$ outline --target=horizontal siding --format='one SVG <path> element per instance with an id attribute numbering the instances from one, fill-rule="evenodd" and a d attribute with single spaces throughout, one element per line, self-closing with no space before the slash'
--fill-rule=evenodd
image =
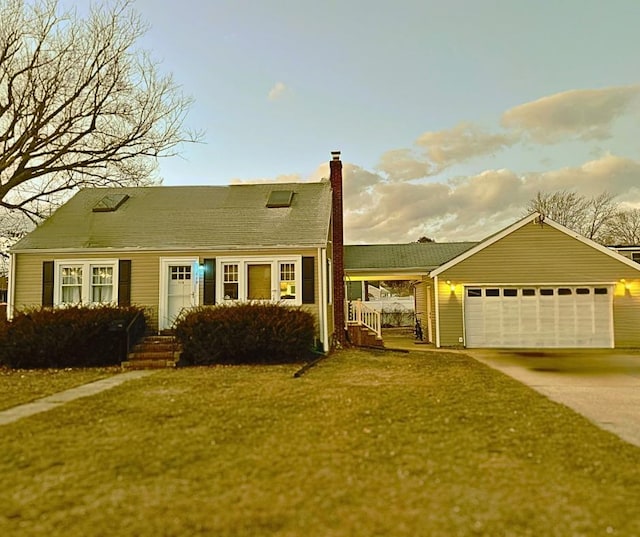
<path id="1" fill-rule="evenodd" d="M 615 291 L 613 307 L 614 323 L 614 339 L 616 347 L 640 347 L 640 279 L 626 282 L 626 286 L 618 284 Z"/>
<path id="2" fill-rule="evenodd" d="M 456 292 L 452 293 L 449 284 L 446 284 L 446 280 L 439 280 L 438 285 L 438 297 L 440 332 L 440 345 L 446 347 L 457 346 L 461 344 L 459 338 L 463 337 L 463 312 L 462 301 L 463 297 L 461 288 L 456 288 Z"/>
<path id="3" fill-rule="evenodd" d="M 304 309 L 312 313 L 317 321 L 319 313 L 320 288 L 317 249 L 309 249 L 293 252 L 289 249 L 263 251 L 249 250 L 226 252 L 153 252 L 133 253 L 129 252 L 101 254 L 76 253 L 70 254 L 34 254 L 30 253 L 16 254 L 15 309 L 40 306 L 42 297 L 42 261 L 73 259 L 131 259 L 131 304 L 145 307 L 152 326 L 157 326 L 159 301 L 160 269 L 160 258 L 183 257 L 197 258 L 202 262 L 205 258 L 234 257 L 265 257 L 272 258 L 281 255 L 293 255 L 311 256 L 316 258 L 315 304 L 304 305 Z M 203 279 L 200 280 L 199 303 L 203 301 Z"/>
<path id="4" fill-rule="evenodd" d="M 625 278 L 630 288 L 626 290 L 622 284 L 617 284 L 614 300 L 615 345 L 621 347 L 640 346 L 640 266 L 636 269 L 548 225 L 529 223 L 439 275 L 439 303 L 441 346 L 458 346 L 458 338 L 463 335 L 463 284 L 528 284 L 532 285 L 550 283 L 562 284 L 591 283 L 616 283 Z M 451 293 L 447 280 L 456 285 L 455 293 Z"/>
<path id="5" fill-rule="evenodd" d="M 635 269 L 550 226 L 529 223 L 490 246 L 452 267 L 438 276 L 444 281 L 479 283 L 533 283 L 609 282 L 617 281 L 622 278 L 640 278 L 640 265 Z"/>

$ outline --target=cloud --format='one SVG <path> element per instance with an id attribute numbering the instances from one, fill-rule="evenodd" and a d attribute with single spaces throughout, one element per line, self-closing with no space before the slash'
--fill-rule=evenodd
<path id="1" fill-rule="evenodd" d="M 377 168 L 388 176 L 390 180 L 395 181 L 412 180 L 440 173 L 447 168 L 467 161 L 475 157 L 493 154 L 512 145 L 517 141 L 517 137 L 510 133 L 495 134 L 486 131 L 476 125 L 463 121 L 451 129 L 425 132 L 415 141 L 413 149 L 397 149 L 385 152 L 380 158 Z"/>
<path id="2" fill-rule="evenodd" d="M 281 98 L 285 95 L 289 88 L 282 82 L 276 82 L 276 84 L 272 87 L 268 93 L 268 100 L 273 101 L 277 100 Z"/>
<path id="3" fill-rule="evenodd" d="M 545 144 L 555 143 L 565 139 L 592 140 L 596 139 L 600 140 L 610 137 L 612 122 L 627 112 L 640 94 L 640 85 L 594 89 L 572 90 L 556 94 L 514 107 L 504 113 L 501 122 L 503 127 L 528 135 L 534 142 Z"/>
<path id="4" fill-rule="evenodd" d="M 475 156 L 491 154 L 496 152 L 513 144 L 515 140 L 511 134 L 492 134 L 484 131 L 477 126 L 470 123 L 463 122 L 451 129 L 424 133 L 417 139 L 416 144 L 425 148 L 429 160 L 436 165 L 440 170 L 457 163 L 463 162 Z"/>
<path id="5" fill-rule="evenodd" d="M 595 196 L 606 190 L 615 196 L 616 201 L 632 207 L 640 204 L 640 161 L 609 154 L 579 166 L 534 173 L 520 174 L 508 169 L 488 170 L 469 176 L 452 178 L 443 182 L 426 182 L 416 183 L 391 181 L 379 174 L 371 174 L 357 167 L 345 168 L 345 239 L 347 243 L 372 243 L 413 242 L 423 235 L 434 237 L 438 242 L 480 240 L 508 225 L 523 216 L 527 202 L 539 191 L 548 192 L 573 188 L 585 196 Z M 368 186 L 363 192 L 361 188 L 363 177 L 367 177 Z"/>

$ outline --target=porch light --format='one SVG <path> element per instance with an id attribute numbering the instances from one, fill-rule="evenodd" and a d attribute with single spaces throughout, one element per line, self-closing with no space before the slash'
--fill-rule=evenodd
<path id="1" fill-rule="evenodd" d="M 456 287 L 456 285 L 449 280 L 448 281 L 447 279 L 446 284 L 449 285 L 451 293 L 455 293 Z"/>

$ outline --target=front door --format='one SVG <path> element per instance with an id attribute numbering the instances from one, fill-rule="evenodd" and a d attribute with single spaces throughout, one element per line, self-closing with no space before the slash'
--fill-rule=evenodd
<path id="1" fill-rule="evenodd" d="M 163 299 L 160 304 L 159 319 L 160 330 L 171 328 L 174 322 L 183 310 L 197 306 L 197 286 L 195 268 L 197 265 L 197 260 L 181 261 L 163 260 L 162 264 L 161 283 L 161 296 Z"/>

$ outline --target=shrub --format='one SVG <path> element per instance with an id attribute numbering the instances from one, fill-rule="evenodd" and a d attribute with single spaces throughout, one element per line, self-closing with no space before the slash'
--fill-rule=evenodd
<path id="1" fill-rule="evenodd" d="M 300 308 L 266 303 L 244 303 L 209 307 L 204 306 L 190 310 L 176 324 L 176 336 L 183 347 L 182 362 L 191 365 L 220 364 L 283 363 L 300 361 L 309 358 L 314 340 L 314 317 Z"/>
<path id="2" fill-rule="evenodd" d="M 119 364 L 126 356 L 126 333 L 115 325 L 126 327 L 141 310 L 137 307 L 122 308 L 113 306 L 85 307 L 74 306 L 60 309 L 43 308 L 31 309 L 19 312 L 0 331 L 0 362 L 15 368 L 54 368 L 103 366 Z"/>

